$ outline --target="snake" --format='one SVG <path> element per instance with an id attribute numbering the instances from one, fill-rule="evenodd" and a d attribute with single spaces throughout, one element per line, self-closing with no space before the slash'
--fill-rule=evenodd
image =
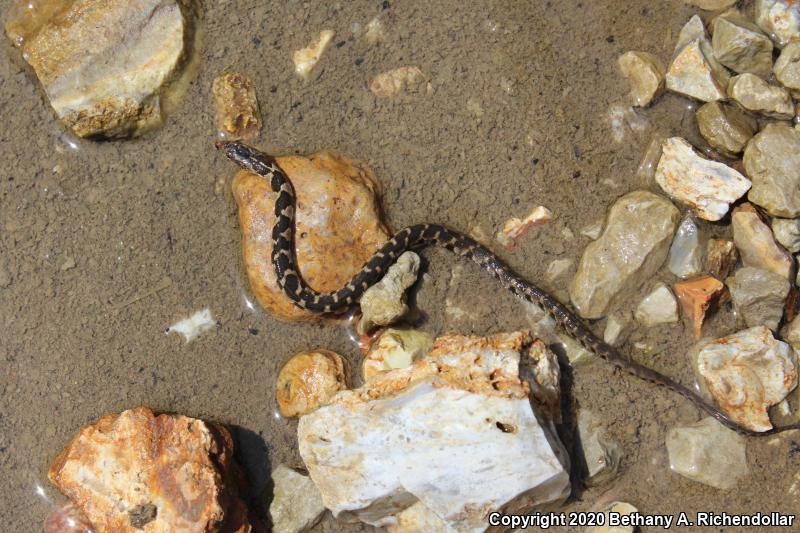
<path id="1" fill-rule="evenodd" d="M 338 314 L 353 309 L 367 290 L 381 280 L 388 270 L 404 252 L 429 246 L 439 246 L 475 263 L 498 280 L 501 285 L 515 296 L 540 307 L 551 316 L 558 326 L 587 349 L 615 367 L 636 377 L 666 388 L 687 399 L 728 428 L 747 436 L 762 436 L 800 429 L 800 423 L 782 426 L 759 432 L 743 426 L 699 394 L 668 376 L 633 360 L 596 336 L 573 311 L 546 292 L 518 275 L 489 249 L 470 237 L 439 224 L 427 223 L 412 225 L 399 230 L 374 253 L 344 287 L 332 292 L 318 292 L 307 284 L 299 273 L 294 242 L 296 197 L 292 183 L 274 158 L 240 141 L 219 141 L 215 144 L 228 158 L 244 169 L 269 181 L 272 191 L 277 194 L 274 206 L 275 223 L 272 229 L 272 248 L 271 257 L 278 285 L 290 300 L 299 308 L 318 314 Z"/>

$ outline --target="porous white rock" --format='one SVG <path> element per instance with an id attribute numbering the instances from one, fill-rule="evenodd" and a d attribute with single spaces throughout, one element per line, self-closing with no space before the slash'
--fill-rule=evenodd
<path id="1" fill-rule="evenodd" d="M 800 219 L 789 219 L 773 218 L 771 227 L 777 241 L 790 252 L 795 253 L 800 252 Z"/>
<path id="2" fill-rule="evenodd" d="M 673 55 L 677 55 L 687 44 L 698 39 L 703 39 L 707 40 L 707 35 L 705 26 L 702 19 L 697 15 L 693 15 L 682 28 L 679 33 Z"/>
<path id="3" fill-rule="evenodd" d="M 688 42 L 677 54 L 670 65 L 666 74 L 666 87 L 671 91 L 699 100 L 707 102 L 725 99 L 726 95 L 725 89 L 730 78 L 724 67 L 715 60 L 710 43 L 704 37 Z"/>
<path id="4" fill-rule="evenodd" d="M 306 531 L 315 525 L 321 518 L 325 510 L 319 491 L 311 479 L 284 465 L 280 465 L 272 472 L 273 488 L 273 499 L 269 507 L 270 515 L 274 533 L 298 533 Z"/>
<path id="5" fill-rule="evenodd" d="M 403 253 L 389 269 L 380 281 L 366 290 L 362 296 L 359 303 L 362 313 L 358 326 L 359 333 L 364 334 L 376 326 L 390 325 L 405 315 L 409 311 L 405 299 L 405 291 L 416 282 L 420 263 L 420 258 L 415 252 L 408 251 Z"/>
<path id="6" fill-rule="evenodd" d="M 437 340 L 430 354 L 410 367 L 380 374 L 360 389 L 341 392 L 332 403 L 301 418 L 298 427 L 299 451 L 328 509 L 343 520 L 358 519 L 380 527 L 398 523 L 397 514 L 420 502 L 455 531 L 484 531 L 488 525 L 485 517 L 490 511 L 519 506 L 545 505 L 564 499 L 569 493 L 569 476 L 560 459 L 565 453 L 559 444 L 555 450 L 532 410 L 528 397 L 529 387 L 517 377 L 521 351 L 530 339 L 524 332 L 487 337 L 444 336 Z"/>
<path id="7" fill-rule="evenodd" d="M 695 481 L 723 490 L 734 488 L 749 472 L 746 457 L 746 441 L 743 436 L 725 427 L 710 416 L 692 425 L 673 428 L 667 433 L 666 443 L 671 469 L 675 472 Z"/>
<path id="8" fill-rule="evenodd" d="M 622 73 L 629 81 L 631 88 L 630 96 L 636 106 L 645 107 L 664 91 L 665 70 L 660 60 L 651 53 L 636 51 L 629 51 L 618 58 L 618 64 Z"/>
<path id="9" fill-rule="evenodd" d="M 755 21 L 772 39 L 777 47 L 782 47 L 792 41 L 800 40 L 800 4 L 795 0 L 755 0 Z"/>
<path id="10" fill-rule="evenodd" d="M 744 73 L 732 78 L 728 86 L 728 96 L 739 104 L 745 109 L 754 112 L 773 118 L 782 119 L 792 119 L 796 113 L 790 93 L 783 87 L 771 85 L 758 76 L 748 73 Z"/>
<path id="11" fill-rule="evenodd" d="M 679 318 L 677 301 L 672 293 L 665 284 L 659 283 L 653 291 L 641 301 L 635 312 L 635 316 L 638 322 L 648 327 L 660 324 L 677 322 Z"/>
<path id="12" fill-rule="evenodd" d="M 691 216 L 687 216 L 683 220 L 677 230 L 671 246 L 668 261 L 668 267 L 670 271 L 678 277 L 684 279 L 688 278 L 701 272 L 702 268 L 702 254 L 699 241 L 698 228 Z"/>
<path id="13" fill-rule="evenodd" d="M 675 199 L 692 207 L 699 217 L 711 221 L 721 220 L 728 211 L 730 204 L 743 196 L 751 188 L 751 182 L 740 173 L 724 164 L 706 159 L 698 155 L 687 141 L 679 137 L 674 137 L 666 140 L 663 146 L 663 153 L 656 171 L 656 181 L 666 193 Z"/>
<path id="14" fill-rule="evenodd" d="M 572 259 L 556 259 L 551 262 L 548 266 L 545 276 L 547 280 L 551 282 L 562 276 L 572 265 Z"/>
<path id="15" fill-rule="evenodd" d="M 578 413 L 578 430 L 580 437 L 580 442 L 587 469 L 585 483 L 589 486 L 596 486 L 610 481 L 617 473 L 620 465 L 622 452 L 618 443 L 607 436 L 604 428 L 592 411 L 585 409 L 581 409 Z"/>
<path id="16" fill-rule="evenodd" d="M 622 343 L 629 334 L 630 324 L 630 319 L 625 315 L 619 312 L 615 312 L 608 316 L 603 335 L 604 342 L 613 346 L 616 346 Z"/>
<path id="17" fill-rule="evenodd" d="M 735 308 L 748 326 L 752 327 L 764 325 L 773 330 L 777 329 L 783 315 L 785 301 L 790 289 L 790 282 L 783 276 L 770 271 L 751 267 L 742 267 L 730 278 L 726 282 L 730 290 Z"/>
<path id="18" fill-rule="evenodd" d="M 794 355 L 789 345 L 774 338 L 769 328 L 765 326 L 757 326 L 713 341 L 701 348 L 697 355 L 697 369 L 707 388 L 718 404 L 733 420 L 754 431 L 766 431 L 772 428 L 768 412 L 770 407 L 782 401 L 797 385 L 797 372 Z"/>
<path id="19" fill-rule="evenodd" d="M 196 312 L 188 318 L 179 321 L 167 328 L 167 333 L 177 333 L 183 336 L 187 343 L 193 340 L 201 335 L 205 332 L 210 330 L 217 324 L 209 307 Z"/>

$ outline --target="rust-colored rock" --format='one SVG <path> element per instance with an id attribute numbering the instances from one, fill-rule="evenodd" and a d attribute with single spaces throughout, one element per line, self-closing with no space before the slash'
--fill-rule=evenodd
<path id="1" fill-rule="evenodd" d="M 219 425 L 179 415 L 155 415 L 148 407 L 140 407 L 117 414 L 108 415 L 81 429 L 53 463 L 48 474 L 51 481 L 68 497 L 93 525 L 95 532 L 133 533 L 144 530 L 148 533 L 195 532 L 243 533 L 252 531 L 245 506 L 238 494 L 242 479 L 233 458 L 233 442 L 229 432 Z"/>
<path id="2" fill-rule="evenodd" d="M 707 269 L 708 273 L 720 280 L 726 279 L 735 265 L 738 259 L 738 252 L 733 242 L 721 239 L 710 239 L 707 244 Z"/>
<path id="3" fill-rule="evenodd" d="M 328 350 L 320 349 L 313 351 L 300 353 L 291 358 L 282 368 L 279 373 L 276 386 L 276 399 L 282 415 L 288 417 L 300 416 L 308 413 L 327 403 L 338 392 L 346 388 L 343 358 L 338 354 Z"/>
<path id="4" fill-rule="evenodd" d="M 277 158 L 278 163 L 291 179 L 297 195 L 295 246 L 301 275 L 315 290 L 330 291 L 339 289 L 351 278 L 388 238 L 388 231 L 380 220 L 375 181 L 370 171 L 339 155 L 326 151 L 307 157 L 290 156 Z M 233 195 L 239 207 L 239 217 L 242 230 L 244 262 L 252 290 L 261 305 L 278 318 L 291 321 L 320 319 L 318 315 L 300 309 L 287 298 L 277 284 L 271 257 L 272 247 L 271 231 L 275 221 L 273 210 L 276 197 L 266 179 L 242 170 L 235 177 L 232 185 Z"/>
<path id="5" fill-rule="evenodd" d="M 711 275 L 706 275 L 697 278 L 676 283 L 673 288 L 683 310 L 683 315 L 693 330 L 695 338 L 699 339 L 702 334 L 702 327 L 706 317 L 712 307 L 718 304 L 725 291 L 723 283 Z"/>
<path id="6" fill-rule="evenodd" d="M 226 139 L 237 139 L 252 140 L 259 135 L 262 125 L 254 84 L 250 78 L 240 73 L 227 73 L 216 78 L 213 83 L 213 92 L 215 104 L 217 128 L 219 133 Z"/>

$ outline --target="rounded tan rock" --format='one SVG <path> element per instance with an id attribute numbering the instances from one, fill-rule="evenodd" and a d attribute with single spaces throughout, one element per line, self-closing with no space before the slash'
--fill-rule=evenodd
<path id="1" fill-rule="evenodd" d="M 297 196 L 295 245 L 300 274 L 309 285 L 318 291 L 334 291 L 344 286 L 389 237 L 388 231 L 380 219 L 376 183 L 370 171 L 346 158 L 331 152 L 325 151 L 306 157 L 293 156 L 277 158 L 278 163 L 292 181 Z M 242 239 L 244 262 L 251 288 L 260 304 L 277 318 L 290 321 L 307 320 L 319 320 L 320 316 L 298 308 L 278 286 L 271 258 L 272 248 L 271 232 L 275 222 L 274 205 L 277 196 L 266 179 L 242 170 L 235 176 L 232 186 L 233 195 L 238 205 Z"/>
<path id="2" fill-rule="evenodd" d="M 302 352 L 294 356 L 283 366 L 278 375 L 276 387 L 276 398 L 282 415 L 288 417 L 305 415 L 326 404 L 340 391 L 346 389 L 343 358 L 336 353 L 328 350 L 321 349 L 313 351 Z"/>

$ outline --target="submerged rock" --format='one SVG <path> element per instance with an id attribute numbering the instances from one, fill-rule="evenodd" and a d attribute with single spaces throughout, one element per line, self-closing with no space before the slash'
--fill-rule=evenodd
<path id="1" fill-rule="evenodd" d="M 708 38 L 705 26 L 703 20 L 697 15 L 693 15 L 682 28 L 679 33 L 673 55 L 676 55 L 691 42 L 699 39 L 707 41 Z"/>
<path id="2" fill-rule="evenodd" d="M 755 21 L 772 39 L 778 47 L 786 46 L 789 42 L 800 40 L 800 4 L 795 0 L 755 0 Z"/>
<path id="3" fill-rule="evenodd" d="M 320 493 L 311 479 L 284 465 L 280 465 L 272 472 L 273 490 L 273 498 L 269 507 L 269 511 L 274 533 L 299 533 L 307 531 L 320 520 L 325 510 Z"/>
<path id="4" fill-rule="evenodd" d="M 743 151 L 749 141 L 757 131 L 758 127 L 757 121 L 736 107 L 718 102 L 711 102 L 704 105 L 697 111 L 696 116 L 699 130 L 704 139 L 713 147 L 728 155 L 734 155 Z"/>
<path id="5" fill-rule="evenodd" d="M 580 409 L 578 413 L 578 429 L 583 456 L 587 467 L 587 476 L 585 481 L 588 487 L 601 485 L 611 480 L 617 475 L 621 460 L 622 451 L 618 443 L 607 437 L 605 430 L 595 416 L 590 410 Z"/>
<path id="6" fill-rule="evenodd" d="M 768 270 L 791 280 L 794 273 L 794 261 L 791 255 L 776 242 L 772 232 L 756 210 L 751 204 L 746 203 L 733 210 L 732 222 L 734 241 L 740 253 L 744 265 Z"/>
<path id="7" fill-rule="evenodd" d="M 299 353 L 286 362 L 279 372 L 276 384 L 276 399 L 282 415 L 286 417 L 300 416 L 311 412 L 330 401 L 340 391 L 346 389 L 346 385 L 343 358 L 338 354 L 328 350 L 318 350 Z"/>
<path id="8" fill-rule="evenodd" d="M 295 241 L 297 260 L 302 277 L 313 288 L 320 291 L 332 291 L 342 288 L 388 239 L 388 232 L 380 220 L 375 181 L 370 171 L 343 157 L 331 152 L 322 152 L 306 158 L 297 156 L 281 157 L 276 160 L 292 181 L 297 197 Z M 277 197 L 266 178 L 241 170 L 232 181 L 232 192 L 239 208 L 239 219 L 242 232 L 244 263 L 252 290 L 261 305 L 276 317 L 286 320 L 320 320 L 320 316 L 301 309 L 288 299 L 277 283 L 271 256 L 272 250 L 272 229 L 275 223 L 274 206 Z"/>
<path id="9" fill-rule="evenodd" d="M 252 140 L 259 136 L 262 125 L 254 84 L 250 78 L 240 73 L 228 73 L 215 78 L 212 88 L 215 103 L 217 128 L 219 135 L 226 139 L 239 140 Z"/>
<path id="10" fill-rule="evenodd" d="M 714 19 L 713 37 L 712 42 L 715 56 L 722 64 L 738 73 L 751 73 L 762 76 L 770 75 L 772 68 L 772 60 L 773 42 L 756 25 L 746 20 L 741 14 L 735 12 L 731 14 L 724 14 Z"/>
<path id="11" fill-rule="evenodd" d="M 398 96 L 404 93 L 408 93 L 419 92 L 426 83 L 426 79 L 422 71 L 417 66 L 404 66 L 378 74 L 370 82 L 369 87 L 372 93 L 379 98 L 390 98 Z"/>
<path id="12" fill-rule="evenodd" d="M 740 480 L 749 474 L 746 456 L 746 441 L 744 437 L 723 426 L 710 416 L 690 426 L 676 427 L 667 433 L 666 443 L 671 469 L 675 472 L 695 481 L 723 490 L 735 488 Z"/>
<path id="13" fill-rule="evenodd" d="M 389 269 L 380 281 L 365 291 L 359 303 L 362 313 L 357 328 L 360 334 L 365 334 L 378 326 L 386 326 L 392 324 L 404 316 L 408 311 L 405 296 L 405 291 L 417 281 L 420 259 L 416 253 L 408 251 L 403 253 Z"/>
<path id="14" fill-rule="evenodd" d="M 800 219 L 786 219 L 774 218 L 771 225 L 773 233 L 777 241 L 785 248 L 792 253 L 800 252 Z"/>
<path id="15" fill-rule="evenodd" d="M 706 159 L 698 155 L 687 141 L 678 137 L 673 137 L 664 142 L 662 155 L 656 171 L 656 181 L 669 196 L 692 207 L 700 218 L 711 221 L 717 221 L 724 217 L 728 210 L 730 204 L 738 199 L 748 191 L 751 185 L 750 181 L 737 171 L 721 163 Z"/>
<path id="16" fill-rule="evenodd" d="M 699 339 L 702 335 L 702 327 L 708 314 L 719 302 L 725 291 L 725 287 L 721 281 L 711 276 L 702 276 L 694 279 L 676 283 L 673 288 L 683 310 L 683 315 L 693 331 L 695 338 Z"/>
<path id="17" fill-rule="evenodd" d="M 433 346 L 433 337 L 426 332 L 415 330 L 390 329 L 384 331 L 380 336 L 371 346 L 362 364 L 362 374 L 366 382 L 379 373 L 395 369 L 406 368 L 426 355 Z"/>
<path id="18" fill-rule="evenodd" d="M 795 113 L 794 104 L 788 91 L 782 87 L 771 85 L 759 77 L 753 74 L 745 73 L 731 79 L 728 88 L 728 95 L 745 109 L 754 112 L 773 118 L 782 119 L 792 119 Z"/>
<path id="19" fill-rule="evenodd" d="M 772 428 L 768 409 L 782 401 L 797 386 L 797 372 L 791 347 L 786 343 L 776 340 L 766 326 L 758 326 L 712 341 L 700 350 L 697 357 L 697 370 L 718 405 L 734 420 L 753 431 L 766 431 Z"/>
<path id="20" fill-rule="evenodd" d="M 788 218 L 800 217 L 800 131 L 785 124 L 773 123 L 768 125 L 748 143 L 744 156 L 744 166 L 753 183 L 753 187 L 748 195 L 749 200 L 764 208 L 770 215 Z"/>
<path id="21" fill-rule="evenodd" d="M 697 226 L 691 216 L 687 216 L 682 221 L 676 233 L 671 246 L 668 262 L 668 267 L 670 271 L 678 277 L 684 279 L 700 273 L 702 269 L 702 256 L 700 246 Z"/>
<path id="22" fill-rule="evenodd" d="M 80 137 L 121 138 L 135 136 L 160 125 L 163 120 L 161 101 L 163 91 L 176 76 L 183 62 L 190 33 L 191 3 L 172 0 L 109 0 L 99 3 L 92 0 L 77 0 L 52 11 L 49 18 L 37 20 L 39 27 L 29 28 L 21 39 L 23 56 L 33 69 L 58 117 Z"/>
<path id="23" fill-rule="evenodd" d="M 664 91 L 665 70 L 660 60 L 652 54 L 646 52 L 630 51 L 621 56 L 618 60 L 618 64 L 623 74 L 629 81 L 631 88 L 630 96 L 636 106 L 644 107 L 648 105 Z"/>
<path id="24" fill-rule="evenodd" d="M 800 91 L 800 41 L 795 41 L 786 45 L 774 65 L 774 72 L 777 79 L 786 87 L 794 91 Z"/>
<path id="25" fill-rule="evenodd" d="M 319 61 L 326 50 L 335 37 L 335 32 L 332 30 L 323 30 L 316 39 L 307 46 L 301 49 L 296 50 L 293 54 L 293 61 L 295 65 L 295 72 L 301 79 L 306 79 Z"/>
<path id="26" fill-rule="evenodd" d="M 380 374 L 361 388 L 340 393 L 332 403 L 301 418 L 298 428 L 299 451 L 324 501 L 335 516 L 345 520 L 359 519 L 374 525 L 397 525 L 397 515 L 419 502 L 455 531 L 484 531 L 487 527 L 486 514 L 495 510 L 546 505 L 563 499 L 569 494 L 569 476 L 560 463 L 564 449 L 553 449 L 531 408 L 528 385 L 517 376 L 520 353 L 529 342 L 527 333 L 512 333 L 483 338 L 452 335 L 438 338 L 430 354 L 410 367 Z"/>
<path id="27" fill-rule="evenodd" d="M 790 289 L 790 283 L 785 277 L 766 270 L 750 267 L 745 267 L 738 270 L 732 278 L 728 278 L 727 282 L 735 308 L 741 315 L 748 327 L 765 325 L 771 329 L 776 330 L 783 315 L 785 301 Z"/>
<path id="28" fill-rule="evenodd" d="M 635 191 L 620 198 L 610 209 L 606 226 L 601 236 L 586 247 L 575 276 L 569 286 L 571 300 L 580 315 L 586 318 L 597 318 L 604 316 L 614 301 L 624 289 L 634 291 L 653 275 L 664 262 L 680 215 L 678 210 L 667 199 L 646 191 Z"/>
<path id="29" fill-rule="evenodd" d="M 240 474 L 233 458 L 233 439 L 222 426 L 179 415 L 156 415 L 145 406 L 115 414 L 108 415 L 81 429 L 50 467 L 48 477 L 81 511 L 97 530 L 131 533 L 144 529 L 155 532 L 181 531 L 214 532 L 220 531 L 245 533 L 251 531 L 246 508 L 238 493 Z"/>
<path id="30" fill-rule="evenodd" d="M 669 289 L 663 283 L 659 283 L 653 291 L 641 301 L 636 310 L 635 315 L 638 322 L 648 327 L 660 324 L 677 322 L 679 318 L 678 314 L 677 301 Z"/>
<path id="31" fill-rule="evenodd" d="M 710 239 L 707 245 L 707 257 L 706 262 L 708 273 L 720 280 L 726 279 L 738 260 L 738 252 L 733 241 L 718 239 Z"/>
<path id="32" fill-rule="evenodd" d="M 612 503 L 602 511 L 605 515 L 604 525 L 592 526 L 586 528 L 583 533 L 634 533 L 638 528 L 631 525 L 611 525 L 611 514 L 617 517 L 630 515 L 638 512 L 637 508 L 626 502 L 621 502 L 617 501 Z"/>
<path id="33" fill-rule="evenodd" d="M 726 99 L 726 89 L 730 77 L 725 69 L 713 56 L 713 51 L 705 36 L 694 40 L 685 45 L 675 57 L 666 74 L 666 87 L 670 90 L 688 97 L 707 102 Z"/>

